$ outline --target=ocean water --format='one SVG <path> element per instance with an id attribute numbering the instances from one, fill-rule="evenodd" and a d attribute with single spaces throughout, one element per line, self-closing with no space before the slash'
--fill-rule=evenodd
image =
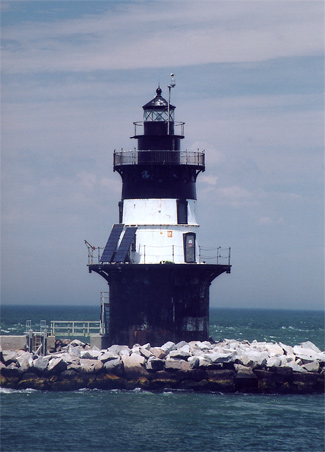
<path id="1" fill-rule="evenodd" d="M 180 392 L 117 391 L 86 390 L 53 393 L 45 391 L 24 390 L 18 391 L 1 389 L 1 452 L 135 452 L 166 452 L 170 451 L 209 452 L 215 451 L 230 452 L 248 451 L 253 452 L 325 452 L 324 432 L 324 397 L 320 395 L 262 395 Z M 319 348 L 324 349 L 324 318 L 322 312 L 304 311 L 291 311 L 212 309 L 210 317 L 210 334 L 216 340 L 227 338 L 280 342 L 293 345 L 309 340 L 315 343 Z M 99 307 L 11 307 L 3 306 L 1 310 L 1 334 L 22 334 L 25 330 L 26 319 L 31 319 L 34 325 L 45 319 L 49 325 L 51 320 L 99 320 Z"/>

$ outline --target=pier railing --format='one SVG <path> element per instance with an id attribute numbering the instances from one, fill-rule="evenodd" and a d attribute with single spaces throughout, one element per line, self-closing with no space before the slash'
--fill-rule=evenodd
<path id="1" fill-rule="evenodd" d="M 100 321 L 51 321 L 51 335 L 56 336 L 71 336 L 88 337 L 92 334 L 99 334 L 100 330 Z"/>

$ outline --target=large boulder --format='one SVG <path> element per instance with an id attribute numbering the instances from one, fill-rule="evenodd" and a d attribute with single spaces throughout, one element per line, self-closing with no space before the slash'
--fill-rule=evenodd
<path id="1" fill-rule="evenodd" d="M 305 369 L 309 372 L 318 372 L 320 366 L 318 360 L 314 361 L 304 364 L 303 367 Z"/>
<path id="2" fill-rule="evenodd" d="M 249 350 L 248 350 L 243 353 L 238 355 L 239 356 L 235 359 L 239 362 L 237 363 L 254 368 L 255 367 L 260 366 L 264 366 L 266 363 L 269 356 L 267 352 L 261 352 Z"/>
<path id="3" fill-rule="evenodd" d="M 206 355 L 210 358 L 211 362 L 215 364 L 220 363 L 229 363 L 233 361 L 235 356 L 234 353 L 230 352 L 227 353 L 213 352 L 208 355 Z"/>
<path id="4" fill-rule="evenodd" d="M 42 374 L 47 368 L 50 358 L 48 357 L 41 356 L 34 360 L 33 363 L 33 370 L 38 374 Z"/>
<path id="5" fill-rule="evenodd" d="M 166 359 L 165 362 L 165 370 L 170 371 L 184 371 L 186 372 L 191 370 L 190 364 L 187 361 L 175 359 Z"/>
<path id="6" fill-rule="evenodd" d="M 144 357 L 147 359 L 149 359 L 152 355 L 153 357 L 153 353 L 151 353 L 150 348 L 150 344 L 148 344 L 149 346 L 149 350 L 147 347 L 143 346 L 141 347 L 140 345 L 139 349 L 139 353 Z"/>
<path id="7" fill-rule="evenodd" d="M 137 378 L 141 376 L 147 376 L 148 372 L 147 371 L 143 366 L 145 362 L 146 361 L 144 357 L 136 353 L 132 353 L 130 356 L 122 354 L 122 360 L 124 368 L 124 370 L 126 378 L 128 378 L 132 379 Z"/>
<path id="8" fill-rule="evenodd" d="M 152 347 L 151 346 L 150 351 L 156 358 L 162 359 L 166 357 L 166 352 L 161 349 L 162 348 L 156 347 Z"/>
<path id="9" fill-rule="evenodd" d="M 301 342 L 300 347 L 303 348 L 310 349 L 316 352 L 317 353 L 321 353 L 321 350 L 314 344 L 310 341 L 307 341 L 302 343 Z"/>
<path id="10" fill-rule="evenodd" d="M 122 351 L 128 351 L 128 353 L 129 355 L 131 351 L 128 346 L 124 345 L 112 345 L 106 350 L 114 354 L 116 354 L 120 355 Z"/>
<path id="11" fill-rule="evenodd" d="M 18 355 L 16 351 L 12 350 L 3 350 L 2 353 L 2 362 L 7 366 L 14 362 L 17 362 Z"/>
<path id="12" fill-rule="evenodd" d="M 180 359 L 187 360 L 191 355 L 191 353 L 185 349 L 184 348 L 180 348 L 180 349 L 173 350 L 169 352 L 168 358 Z"/>
<path id="13" fill-rule="evenodd" d="M 58 357 L 56 358 L 52 358 L 49 363 L 47 367 L 46 373 L 48 374 L 52 374 L 56 375 L 59 374 L 67 369 L 67 364 L 62 357 Z"/>
<path id="14" fill-rule="evenodd" d="M 70 345 L 74 347 L 77 347 L 84 348 L 86 344 L 83 342 L 77 339 L 75 339 L 71 341 Z"/>
<path id="15" fill-rule="evenodd" d="M 120 358 L 118 356 L 117 358 L 106 361 L 103 366 L 103 370 L 108 373 L 111 373 L 115 375 L 120 376 L 123 374 L 123 364 Z"/>
<path id="16" fill-rule="evenodd" d="M 24 352 L 18 356 L 17 359 L 18 362 L 21 369 L 24 370 L 24 371 L 33 366 L 33 357 L 32 353 L 26 352 Z"/>
<path id="17" fill-rule="evenodd" d="M 171 352 L 171 351 L 176 349 L 176 344 L 175 346 L 174 342 L 169 341 L 167 342 L 160 347 L 161 350 L 166 353 L 166 355 Z"/>
<path id="18" fill-rule="evenodd" d="M 71 355 L 78 357 L 80 357 L 81 353 L 81 348 L 78 346 L 76 346 L 71 343 L 70 345 L 69 343 L 68 349 L 68 353 Z"/>
<path id="19" fill-rule="evenodd" d="M 115 353 L 113 353 L 109 351 L 105 351 L 98 359 L 104 363 L 106 363 L 108 361 L 116 360 L 116 359 L 120 360 L 119 355 Z"/>
<path id="20" fill-rule="evenodd" d="M 83 373 L 90 374 L 99 372 L 103 367 L 103 363 L 99 360 L 91 359 L 80 359 L 80 369 L 81 373 Z"/>
<path id="21" fill-rule="evenodd" d="M 80 353 L 80 358 L 83 359 L 91 359 L 96 360 L 100 358 L 102 354 L 103 353 L 99 350 L 93 349 L 89 350 L 82 350 Z"/>
<path id="22" fill-rule="evenodd" d="M 145 366 L 147 370 L 152 371 L 159 371 L 163 369 L 164 367 L 165 361 L 154 356 L 149 358 Z"/>

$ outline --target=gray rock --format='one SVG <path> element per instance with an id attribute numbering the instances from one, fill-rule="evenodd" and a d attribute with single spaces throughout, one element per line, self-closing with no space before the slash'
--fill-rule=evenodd
<path id="1" fill-rule="evenodd" d="M 267 343 L 265 346 L 265 350 L 269 353 L 269 356 L 282 355 L 284 354 L 283 348 L 280 345 L 276 343 L 275 344 L 271 343 Z"/>
<path id="2" fill-rule="evenodd" d="M 212 349 L 212 347 L 211 343 L 207 341 L 201 342 L 202 341 L 199 341 L 195 342 L 195 347 L 201 349 L 203 351 L 207 351 Z"/>
<path id="3" fill-rule="evenodd" d="M 286 367 L 290 367 L 293 371 L 304 373 L 309 372 L 306 369 L 299 365 L 295 362 L 288 362 Z"/>
<path id="4" fill-rule="evenodd" d="M 321 350 L 314 344 L 310 341 L 308 341 L 301 343 L 300 346 L 302 348 L 310 349 L 318 353 L 321 353 Z"/>
<path id="5" fill-rule="evenodd" d="M 114 373 L 121 370 L 123 366 L 122 367 L 122 363 L 119 357 L 116 358 L 105 362 L 103 367 L 107 372 L 111 372 Z"/>
<path id="6" fill-rule="evenodd" d="M 257 379 L 257 378 L 253 371 L 251 367 L 244 366 L 239 364 L 235 364 L 234 366 L 236 371 L 236 378 L 243 378 L 248 379 L 246 378 L 253 379 Z"/>
<path id="7" fill-rule="evenodd" d="M 174 359 L 166 359 L 165 362 L 165 370 L 170 371 L 188 371 L 191 369 L 190 365 L 187 361 Z"/>
<path id="8" fill-rule="evenodd" d="M 279 344 L 283 350 L 286 355 L 293 355 L 293 347 L 286 345 L 280 342 L 279 343 Z"/>
<path id="9" fill-rule="evenodd" d="M 102 352 L 98 349 L 91 349 L 93 350 L 89 350 L 81 351 L 80 354 L 80 358 L 83 359 L 91 359 L 95 360 L 99 359 L 100 356 L 101 358 Z"/>
<path id="10" fill-rule="evenodd" d="M 155 356 L 160 359 L 162 359 L 166 357 L 166 355 L 165 351 L 164 351 L 157 347 L 151 347 L 150 350 L 151 353 Z"/>
<path id="11" fill-rule="evenodd" d="M 73 339 L 75 340 L 71 341 L 70 345 L 74 347 L 79 347 L 84 348 L 86 344 L 83 342 L 77 339 Z"/>
<path id="12" fill-rule="evenodd" d="M 318 361 L 314 361 L 303 365 L 303 368 L 310 372 L 318 372 L 319 370 L 319 363 Z"/>
<path id="13" fill-rule="evenodd" d="M 222 353 L 214 352 L 208 355 L 212 363 L 228 363 L 233 362 L 234 358 L 236 355 L 233 353 Z"/>
<path id="14" fill-rule="evenodd" d="M 280 358 L 276 356 L 272 356 L 266 360 L 266 367 L 270 368 L 275 367 L 279 367 L 283 364 L 282 363 Z"/>
<path id="15" fill-rule="evenodd" d="M 145 362 L 145 358 L 139 354 L 133 353 L 132 355 L 128 356 L 122 356 L 122 360 L 124 368 L 124 371 L 127 378 L 137 378 L 141 376 L 146 375 L 147 372 L 146 369 L 142 366 Z"/>
<path id="16" fill-rule="evenodd" d="M 80 368 L 82 373 L 96 373 L 102 369 L 103 365 L 103 364 L 101 361 L 92 359 L 80 359 Z"/>
<path id="17" fill-rule="evenodd" d="M 199 368 L 205 368 L 211 365 L 211 359 L 206 355 L 204 356 L 200 356 L 196 357 L 199 359 Z"/>
<path id="18" fill-rule="evenodd" d="M 148 359 L 149 358 L 153 355 L 148 348 L 142 347 L 140 347 L 139 351 L 142 356 Z M 150 347 L 150 344 L 149 345 Z"/>
<path id="19" fill-rule="evenodd" d="M 125 351 L 127 350 L 129 354 L 131 350 L 130 350 L 128 346 L 124 345 L 112 345 L 106 350 L 114 354 L 116 354 L 120 355 L 121 351 Z"/>
<path id="20" fill-rule="evenodd" d="M 163 345 L 160 347 L 162 351 L 163 351 L 167 354 L 171 352 L 170 351 L 177 349 L 176 348 L 175 344 L 173 342 L 169 341 L 170 342 L 167 342 Z"/>
<path id="21" fill-rule="evenodd" d="M 199 368 L 200 360 L 198 356 L 192 356 L 187 359 L 189 360 L 187 360 L 191 368 L 194 369 Z"/>
<path id="22" fill-rule="evenodd" d="M 43 372 L 45 371 L 47 367 L 49 362 L 49 358 L 47 357 L 40 356 L 40 357 L 33 361 L 33 366 L 37 371 L 42 373 Z"/>
<path id="23" fill-rule="evenodd" d="M 181 348 L 179 349 L 170 351 L 169 355 L 167 356 L 170 358 L 186 360 L 188 360 L 186 359 L 192 355 L 190 353 L 186 351 Z"/>
<path id="24" fill-rule="evenodd" d="M 237 359 L 239 360 L 242 365 L 247 366 L 253 367 L 261 366 L 265 365 L 268 358 L 268 354 L 267 352 L 263 352 L 253 351 L 248 350 L 242 354 L 239 355 Z"/>
<path id="25" fill-rule="evenodd" d="M 144 344 L 143 346 L 140 347 L 147 349 L 145 350 L 150 350 L 151 346 L 150 343 L 146 343 L 148 344 Z"/>
<path id="26" fill-rule="evenodd" d="M 33 357 L 32 353 L 27 352 L 23 352 L 22 354 L 18 356 L 17 360 L 19 364 L 20 368 L 24 369 L 22 370 L 27 370 L 28 368 L 33 366 Z"/>
<path id="27" fill-rule="evenodd" d="M 75 346 L 71 343 L 68 347 L 68 353 L 71 355 L 78 357 L 80 357 L 81 353 L 81 350 L 79 346 Z"/>
<path id="28" fill-rule="evenodd" d="M 188 346 L 188 343 L 185 341 L 181 341 L 176 344 L 175 345 L 176 349 L 180 349 L 185 346 Z"/>
<path id="29" fill-rule="evenodd" d="M 161 359 L 154 357 L 150 357 L 145 365 L 145 366 L 147 370 L 155 371 L 159 371 L 163 369 L 164 367 L 165 361 L 162 359 Z"/>
<path id="30" fill-rule="evenodd" d="M 58 357 L 59 358 L 52 358 L 49 363 L 47 369 L 48 372 L 53 373 L 55 374 L 60 373 L 67 369 L 67 364 L 62 358 Z"/>
<path id="31" fill-rule="evenodd" d="M 17 362 L 17 360 L 18 356 L 16 351 L 10 350 L 3 350 L 2 353 L 2 360 L 7 367 L 10 363 Z"/>
<path id="32" fill-rule="evenodd" d="M 108 351 L 107 351 L 103 353 L 98 359 L 104 363 L 108 362 L 106 361 L 116 360 L 116 359 L 120 360 L 119 356 L 118 355 Z"/>

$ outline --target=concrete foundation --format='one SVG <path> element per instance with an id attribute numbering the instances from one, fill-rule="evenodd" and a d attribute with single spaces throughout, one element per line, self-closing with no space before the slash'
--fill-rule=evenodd
<path id="1" fill-rule="evenodd" d="M 110 344 L 109 343 L 109 338 L 108 336 L 98 335 L 100 334 L 96 335 L 95 334 L 90 336 L 90 345 L 92 349 L 95 345 L 100 350 L 108 348 Z"/>
<path id="2" fill-rule="evenodd" d="M 3 351 L 4 350 L 23 350 L 26 348 L 27 344 L 26 335 L 12 336 L 7 335 L 9 336 L 0 336 L 0 345 Z"/>

